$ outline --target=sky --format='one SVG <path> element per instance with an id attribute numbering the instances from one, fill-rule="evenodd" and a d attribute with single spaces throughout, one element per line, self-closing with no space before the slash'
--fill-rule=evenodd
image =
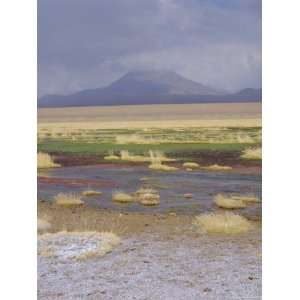
<path id="1" fill-rule="evenodd" d="M 212 87 L 235 91 L 248 87 L 261 88 L 261 0 L 38 0 L 38 95 L 55 94 L 68 94 L 85 89 L 105 86 L 132 70 L 172 70 L 190 79 Z"/>

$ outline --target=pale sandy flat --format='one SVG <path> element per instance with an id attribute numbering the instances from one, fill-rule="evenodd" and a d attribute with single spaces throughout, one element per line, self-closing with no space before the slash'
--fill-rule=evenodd
<path id="1" fill-rule="evenodd" d="M 223 126 L 244 127 L 261 126 L 261 103 L 229 103 L 221 104 L 216 103 L 212 104 L 197 104 L 155 105 L 114 106 L 94 107 L 79 107 L 57 108 L 44 108 L 38 109 L 38 119 L 39 127 L 55 128 L 59 127 L 96 129 L 131 128 L 136 128 L 157 127 L 161 128 L 178 127 L 216 127 Z"/>

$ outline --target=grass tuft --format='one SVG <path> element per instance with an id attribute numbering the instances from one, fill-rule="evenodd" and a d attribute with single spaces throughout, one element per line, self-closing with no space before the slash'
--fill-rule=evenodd
<path id="1" fill-rule="evenodd" d="M 187 193 L 183 195 L 185 197 L 183 198 L 189 199 L 193 198 L 193 194 L 189 193 Z"/>
<path id="2" fill-rule="evenodd" d="M 118 245 L 122 241 L 117 235 L 112 232 L 96 232 L 92 231 L 84 232 L 71 232 L 64 231 L 50 234 L 48 233 L 38 237 L 38 255 L 46 257 L 56 257 L 62 259 L 75 259 L 80 261 L 88 259 L 100 257 L 112 251 L 114 247 Z"/>
<path id="3" fill-rule="evenodd" d="M 92 196 L 97 196 L 102 194 L 102 192 L 93 190 L 85 190 L 87 191 L 83 191 L 82 194 L 82 195 L 87 197 Z"/>
<path id="4" fill-rule="evenodd" d="M 74 194 L 68 193 L 58 193 L 54 198 L 55 203 L 58 205 L 65 207 L 71 208 L 81 206 L 85 203 L 81 200 L 80 196 Z"/>
<path id="5" fill-rule="evenodd" d="M 159 193 L 155 189 L 149 188 L 141 188 L 135 193 L 136 199 L 140 204 L 147 206 L 152 206 L 159 205 L 160 203 L 160 197 Z"/>
<path id="6" fill-rule="evenodd" d="M 222 208 L 229 209 L 234 209 L 245 208 L 246 206 L 245 202 L 243 200 L 229 196 L 221 195 L 223 194 L 219 194 L 215 196 L 214 201 L 217 206 Z"/>
<path id="7" fill-rule="evenodd" d="M 244 202 L 245 203 L 256 203 L 260 202 L 260 199 L 258 197 L 251 195 L 246 195 L 248 196 L 243 195 L 237 196 L 238 195 L 233 195 L 232 198 L 236 200 L 240 200 Z"/>
<path id="8" fill-rule="evenodd" d="M 60 167 L 60 165 L 55 163 L 54 162 L 52 158 L 49 154 L 40 152 L 37 155 L 37 165 L 38 169 L 43 168 L 49 168 Z"/>
<path id="9" fill-rule="evenodd" d="M 217 213 L 213 213 L 203 214 L 196 217 L 193 222 L 193 225 L 201 231 L 210 234 L 221 234 L 232 235 L 241 233 L 245 233 L 251 229 L 251 223 L 245 218 L 239 215 L 227 212 L 223 214 Z"/>
<path id="10" fill-rule="evenodd" d="M 223 171 L 230 170 L 233 168 L 229 166 L 223 166 L 216 164 L 213 165 L 208 166 L 204 167 L 203 168 L 203 169 L 211 171 Z"/>
<path id="11" fill-rule="evenodd" d="M 113 151 L 109 151 L 109 155 L 105 156 L 104 157 L 105 160 L 118 160 L 121 158 L 119 156 L 115 155 Z"/>
<path id="12" fill-rule="evenodd" d="M 38 218 L 37 221 L 37 230 L 39 234 L 47 232 L 51 227 L 51 224 L 47 221 L 43 219 Z"/>
<path id="13" fill-rule="evenodd" d="M 178 168 L 162 164 L 163 163 L 153 163 L 149 165 L 149 168 L 153 170 L 164 171 L 174 171 L 178 170 Z"/>
<path id="14" fill-rule="evenodd" d="M 199 164 L 195 162 L 185 162 L 183 165 L 184 168 L 191 169 L 195 169 L 199 168 Z"/>
<path id="15" fill-rule="evenodd" d="M 251 160 L 261 160 L 262 158 L 262 148 L 247 148 L 249 149 L 245 149 L 242 153 L 241 158 Z"/>
<path id="16" fill-rule="evenodd" d="M 134 201 L 133 197 L 129 194 L 125 193 L 121 191 L 117 191 L 113 192 L 112 196 L 112 200 L 115 202 L 124 203 L 130 203 Z"/>

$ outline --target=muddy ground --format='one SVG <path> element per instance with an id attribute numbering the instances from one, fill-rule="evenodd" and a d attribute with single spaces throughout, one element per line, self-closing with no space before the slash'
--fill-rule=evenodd
<path id="1" fill-rule="evenodd" d="M 207 166 L 215 164 L 230 166 L 232 167 L 234 172 L 239 172 L 247 174 L 261 174 L 261 160 L 245 160 L 240 158 L 241 152 L 239 151 L 198 151 L 194 152 L 184 152 L 185 162 L 187 159 L 198 163 L 202 166 Z M 108 164 L 108 161 L 104 160 L 103 155 L 97 154 L 84 154 L 72 153 L 54 152 L 49 153 L 54 157 L 55 162 L 63 166 L 83 166 L 85 165 Z M 177 167 L 180 167 L 184 161 L 181 158 L 180 153 L 175 155 L 169 155 L 169 156 L 178 160 L 174 163 L 168 163 L 169 165 L 173 165 Z M 141 163 L 127 162 L 122 161 L 120 162 L 109 163 L 112 167 L 117 164 L 118 165 L 123 164 L 121 165 L 128 166 L 141 165 Z"/>
<path id="2" fill-rule="evenodd" d="M 261 223 L 252 221 L 253 228 L 250 232 L 237 236 L 208 235 L 198 232 L 192 224 L 192 217 L 183 215 L 129 213 L 110 212 L 99 209 L 85 207 L 73 209 L 63 208 L 51 204 L 38 202 L 38 216 L 48 220 L 52 224 L 51 233 L 63 230 L 76 231 L 87 231 L 92 230 L 101 231 L 112 230 L 122 238 L 122 242 L 110 253 L 102 257 L 79 262 L 69 261 L 59 261 L 54 258 L 38 257 L 38 299 L 46 299 L 151 299 L 189 300 L 214 299 L 218 300 L 249 299 L 261 299 Z"/>

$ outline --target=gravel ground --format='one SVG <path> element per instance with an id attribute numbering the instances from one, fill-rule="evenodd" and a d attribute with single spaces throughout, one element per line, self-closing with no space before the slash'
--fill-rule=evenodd
<path id="1" fill-rule="evenodd" d="M 83 261 L 38 256 L 38 299 L 145 299 L 168 299 L 172 300 L 205 299 L 227 300 L 240 299 L 261 299 L 261 232 L 260 225 L 256 222 L 253 230 L 249 233 L 237 236 L 222 236 L 199 234 L 191 226 L 188 217 L 161 217 L 152 216 L 153 220 L 157 218 L 164 221 L 158 221 L 156 225 L 142 226 L 140 230 L 127 232 L 122 238 L 122 242 L 109 253 L 102 257 L 88 259 Z M 138 215 L 134 215 L 135 220 L 132 227 L 137 226 Z M 130 224 L 130 214 L 124 222 Z M 140 216 L 144 220 L 151 217 Z M 113 220 L 111 216 L 106 217 Z"/>

